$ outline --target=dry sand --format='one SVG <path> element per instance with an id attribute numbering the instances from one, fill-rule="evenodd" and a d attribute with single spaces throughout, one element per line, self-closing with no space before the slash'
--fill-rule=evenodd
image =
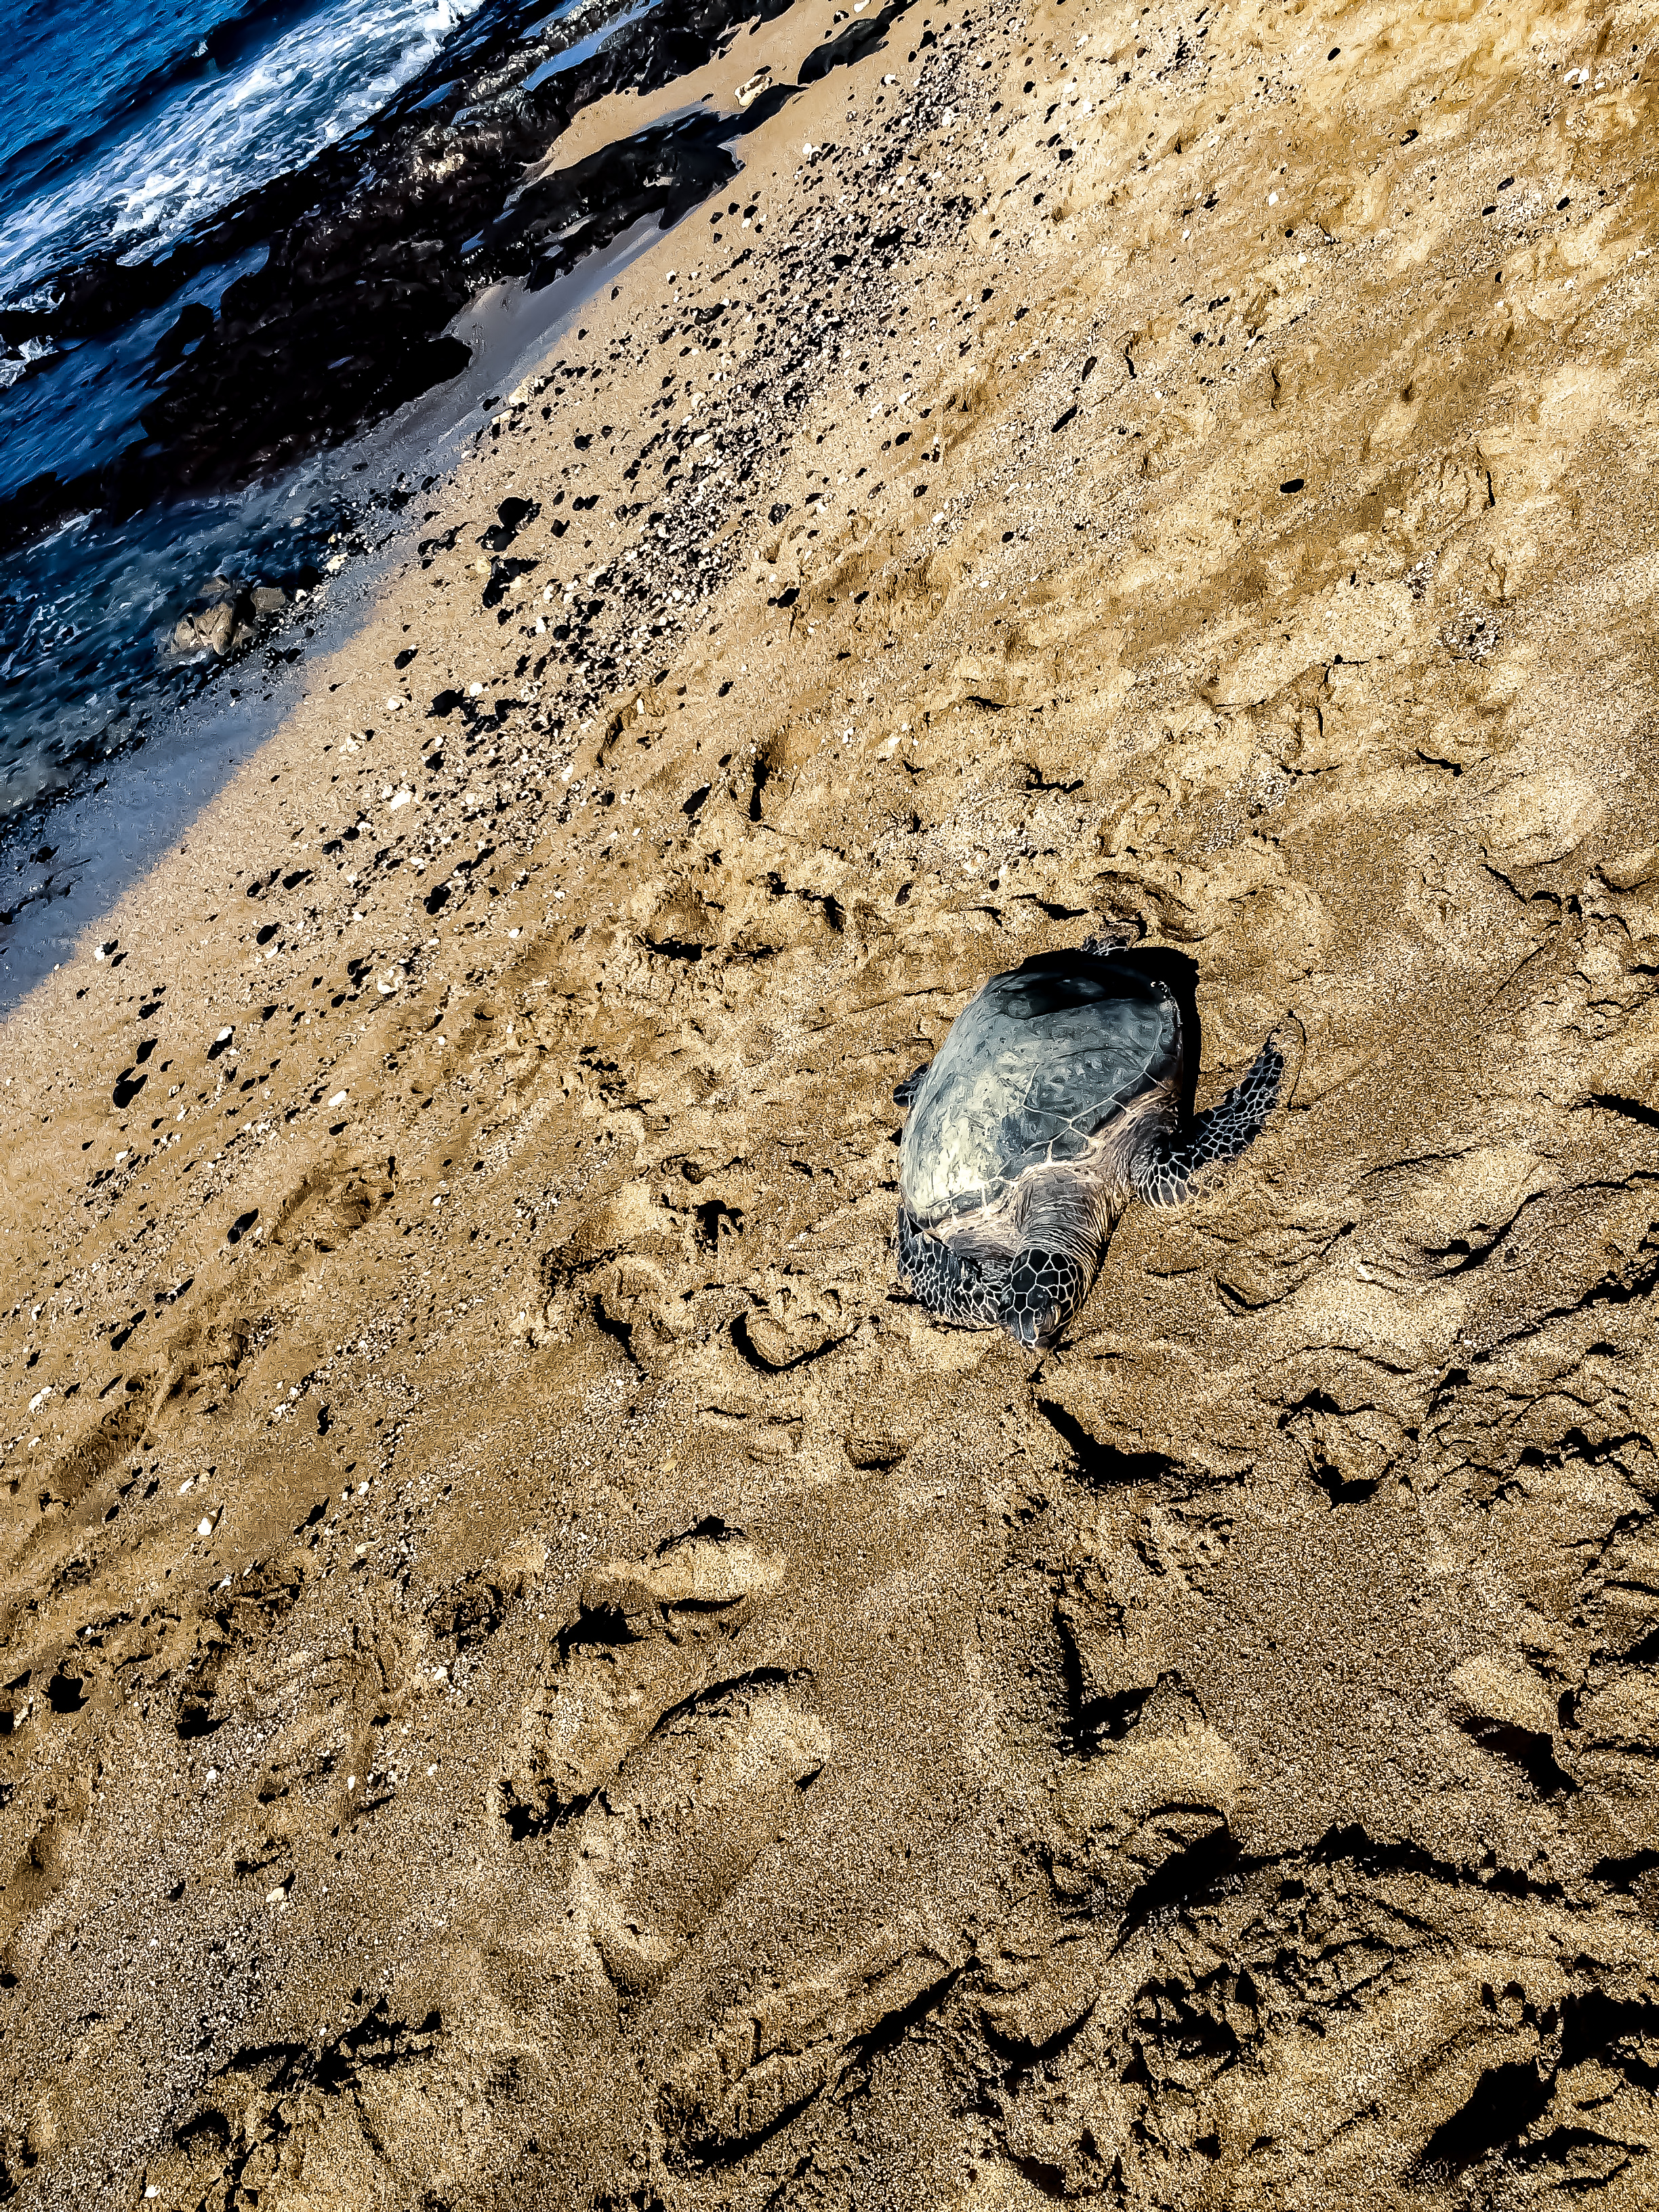
<path id="1" fill-rule="evenodd" d="M 3 2172 L 24 2203 L 75 2207 L 1036 2207 L 1651 2206 L 1659 2197 L 1659 1497 L 1651 1302 L 1659 1262 L 1656 187 L 1651 52 L 1638 10 L 1486 5 L 1133 9 L 1071 0 L 1013 23 L 920 6 L 753 133 L 738 190 L 654 248 L 485 434 L 372 620 L 246 772 L 6 1027 L 4 1143 Z M 930 1323 L 896 1288 L 892 1092 L 988 972 L 1085 935 L 1103 913 L 1194 960 L 1208 1100 L 1288 1009 L 1307 1037 L 1296 1094 L 1224 1182 L 1173 1217 L 1132 1212 L 1068 1340 L 1045 1358 Z"/>

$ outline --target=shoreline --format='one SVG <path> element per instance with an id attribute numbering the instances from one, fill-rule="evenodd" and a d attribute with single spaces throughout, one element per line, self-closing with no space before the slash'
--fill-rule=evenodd
<path id="1" fill-rule="evenodd" d="M 1030 2212 L 1057 2197 L 1418 2208 L 1527 2166 L 1552 2191 L 1588 2185 L 1608 2109 L 1632 2205 L 1659 2144 L 1642 2037 L 1659 2014 L 1651 1938 L 1654 1461 L 1651 977 L 1659 930 L 1649 474 L 1658 163 L 1646 53 L 1483 14 L 1414 26 L 1361 9 L 1327 36 L 1277 9 L 1184 15 L 1065 0 L 1008 25 L 917 1 L 874 51 L 755 123 L 740 181 L 629 261 L 486 422 L 353 634 L 305 671 L 307 694 L 4 1020 L 1 1765 L 0 2010 L 13 2087 L 3 2169 L 32 2205 L 554 2203 L 696 2212 L 831 2202 Z M 893 1093 L 987 975 L 1086 937 L 1105 916 L 1193 967 L 1203 1109 L 1289 1011 L 1307 1039 L 1295 1094 L 1226 1178 L 1185 1208 L 1130 1211 L 1079 1322 L 1050 1354 L 931 1323 L 895 1284 Z M 1491 2083 L 1532 2084 L 1510 2127 Z"/>
<path id="2" fill-rule="evenodd" d="M 0 496 L 0 547 L 21 631 L 6 641 L 11 732 L 4 761 L 10 817 L 63 795 L 104 761 L 131 750 L 179 693 L 149 652 L 152 633 L 172 632 L 186 661 L 226 630 L 269 651 L 273 614 L 289 611 L 365 520 L 349 455 L 401 419 L 453 413 L 457 391 L 478 388 L 480 364 L 456 335 L 492 293 L 559 291 L 647 218 L 672 227 L 741 165 L 735 144 L 797 90 L 787 82 L 743 100 L 729 54 L 764 51 L 782 66 L 821 66 L 832 11 L 819 0 L 793 0 L 722 34 L 720 0 L 672 33 L 633 15 L 583 31 L 579 10 L 526 38 L 510 6 L 464 25 L 437 59 L 346 142 L 221 210 L 151 262 L 60 270 L 54 306 L 0 306 L 0 337 L 40 349 L 37 374 L 21 388 L 18 452 L 52 462 Z M 86 409 L 41 422 L 42 390 L 69 372 L 52 331 L 70 342 L 82 381 L 128 383 L 148 353 L 143 419 L 101 421 L 95 465 L 87 459 Z M 603 108 L 619 75 L 654 88 L 651 119 L 617 115 L 622 135 L 587 123 L 582 152 L 555 165 L 567 124 Z M 537 70 L 546 35 L 569 40 L 577 59 L 527 106 L 516 77 L 544 75 L 565 58 L 560 47 Z M 59 642 L 45 662 L 29 641 L 43 610 Z M 404 500 L 401 479 L 369 500 L 394 515 Z M 307 528 L 292 536 L 286 508 L 298 503 Z M 681 86 L 702 87 L 700 99 L 672 107 Z M 453 171 L 459 179 L 453 207 L 440 185 Z M 707 107 L 722 92 L 732 95 L 729 113 Z M 422 221 L 438 235 L 410 239 Z"/>
<path id="3" fill-rule="evenodd" d="M 423 523 L 404 516 L 313 591 L 303 611 L 290 605 L 282 626 L 206 672 L 201 689 L 167 708 L 163 721 L 141 741 L 110 755 L 93 786 L 43 798 L 0 830 L 0 864 L 25 877 L 0 919 L 0 1018 L 19 994 L 63 963 L 79 930 L 169 842 L 162 822 L 181 827 L 205 804 L 199 778 L 187 765 L 210 755 L 223 758 L 225 773 L 270 738 L 304 696 L 313 666 L 348 649 L 392 572 L 410 560 Z M 487 425 L 468 429 L 490 385 L 526 382 L 544 345 L 660 234 L 647 216 L 544 293 L 525 298 L 520 287 L 502 287 L 475 301 L 457 323 L 477 331 L 472 367 L 453 385 L 437 389 L 340 452 L 339 473 L 354 469 L 353 455 L 383 482 L 421 477 L 439 496 Z M 132 837 L 135 815 L 153 817 L 154 826 Z M 538 335 L 501 337 L 527 320 Z M 417 491 L 404 503 L 408 509 L 430 495 Z"/>

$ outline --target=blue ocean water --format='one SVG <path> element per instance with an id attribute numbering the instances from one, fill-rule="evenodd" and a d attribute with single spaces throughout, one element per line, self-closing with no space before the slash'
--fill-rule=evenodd
<path id="1" fill-rule="evenodd" d="M 349 134 L 424 66 L 479 0 L 259 0 L 240 10 L 210 0 L 193 8 L 173 1 L 4 0 L 0 17 L 9 65 L 0 82 L 0 298 L 25 296 L 29 284 L 94 251 L 150 256 L 230 200 Z"/>
<path id="2" fill-rule="evenodd" d="M 94 255 L 148 263 L 224 207 L 353 132 L 431 63 L 478 0 L 0 0 L 7 68 L 0 73 L 0 304 L 47 306 L 64 276 Z M 74 781 L 78 769 L 124 742 L 168 682 L 164 646 L 180 611 L 219 568 L 248 578 L 295 568 L 298 526 L 318 548 L 354 517 L 354 487 L 319 463 L 294 483 L 186 503 L 114 526 L 82 515 L 0 556 L 0 822 Z M 155 344 L 190 301 L 215 306 L 227 285 L 262 258 L 263 247 L 194 273 L 169 299 L 118 328 L 70 343 L 30 337 L 0 353 L 0 501 L 46 471 L 66 479 L 104 461 L 136 434 Z"/>
<path id="3" fill-rule="evenodd" d="M 398 513 L 446 466 L 465 411 L 509 386 L 570 288 L 517 273 L 454 310 L 441 372 L 374 428 L 259 477 L 257 445 L 245 460 L 210 444 L 208 462 L 143 477 L 153 457 L 188 454 L 186 435 L 155 429 L 167 372 L 196 344 L 228 288 L 298 235 L 354 239 L 350 220 L 404 155 L 441 177 L 469 133 L 597 55 L 662 3 L 656 0 L 0 0 L 8 68 L 0 72 L 0 847 L 18 843 L 8 830 L 147 736 L 183 697 L 220 675 L 213 653 L 180 618 L 194 606 L 229 599 L 256 623 L 252 652 L 225 670 L 225 685 L 258 684 L 304 650 L 325 574 L 390 537 Z M 245 422 L 258 421 L 258 337 L 237 359 Z M 585 260 L 605 265 L 617 233 L 599 231 Z M 718 10 L 690 45 L 719 35 Z M 282 450 L 304 447 L 304 425 Z M 0 883 L 0 928 L 10 911 Z"/>

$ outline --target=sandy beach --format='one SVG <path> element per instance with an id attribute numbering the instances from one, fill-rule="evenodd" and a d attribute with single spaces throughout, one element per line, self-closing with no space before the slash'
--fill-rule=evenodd
<path id="1" fill-rule="evenodd" d="M 1652 1293 L 1659 1274 L 1659 475 L 1651 28 L 1627 8 L 1042 4 L 1023 17 L 872 5 L 793 10 L 738 37 L 690 91 L 736 108 L 856 38 L 739 141 L 740 175 L 625 270 L 487 421 L 349 643 L 307 664 L 295 711 L 3 1024 L 3 1649 L 0 1674 L 0 2193 L 45 2208 L 832 2208 L 1650 2206 L 1659 2192 L 1659 1494 Z M 1081 1317 L 1043 1356 L 930 1320 L 897 1280 L 894 1092 L 987 976 L 1109 921 L 1191 962 L 1207 1105 L 1281 1024 L 1298 1040 L 1294 1085 L 1249 1154 L 1189 1206 L 1127 1214 Z M 563 161 L 657 116 L 621 95 L 575 125 Z"/>

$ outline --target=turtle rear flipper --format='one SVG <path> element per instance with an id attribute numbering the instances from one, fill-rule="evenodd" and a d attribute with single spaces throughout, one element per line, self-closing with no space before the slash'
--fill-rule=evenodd
<path id="1" fill-rule="evenodd" d="M 1137 1196 L 1148 1204 L 1169 1207 L 1189 1198 L 1206 1170 L 1225 1164 L 1242 1154 L 1256 1137 L 1277 1100 L 1286 1061 L 1285 1048 L 1277 1036 L 1268 1038 L 1244 1077 L 1216 1106 L 1197 1117 L 1186 1128 L 1166 1136 L 1143 1155 L 1133 1181 Z"/>

